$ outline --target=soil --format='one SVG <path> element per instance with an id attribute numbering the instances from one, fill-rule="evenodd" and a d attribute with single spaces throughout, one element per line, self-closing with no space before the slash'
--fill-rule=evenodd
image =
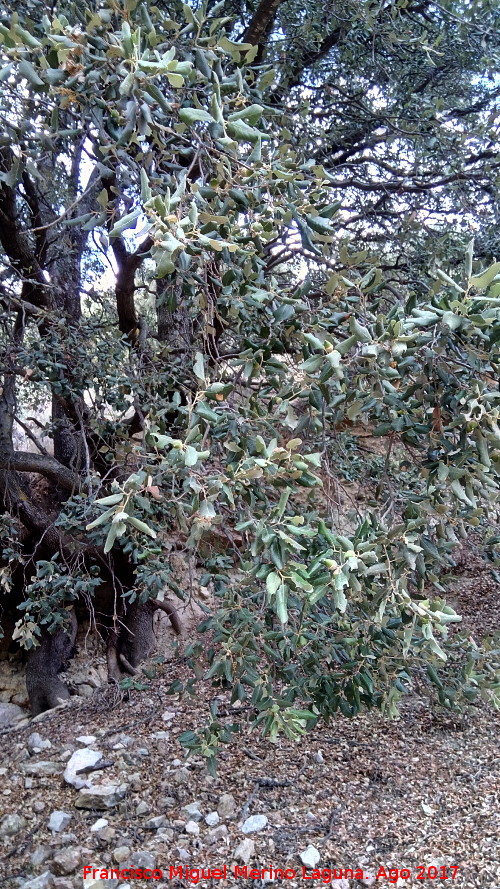
<path id="1" fill-rule="evenodd" d="M 419 886 L 442 885 L 500 889 L 500 715 L 483 704 L 471 707 L 463 715 L 430 708 L 428 699 L 415 694 L 404 702 L 399 720 L 390 721 L 373 712 L 351 720 L 339 717 L 295 743 L 281 739 L 274 745 L 249 730 L 244 721 L 241 733 L 220 752 L 217 778 L 208 775 L 202 757 L 186 758 L 178 735 L 203 725 L 215 695 L 223 712 L 228 700 L 206 682 L 198 684 L 195 697 L 168 696 L 167 689 L 175 678 L 186 679 L 187 667 L 181 656 L 168 662 L 146 691 L 131 691 L 128 700 L 120 700 L 113 689 L 101 686 L 90 699 L 78 699 L 0 737 L 2 814 L 19 813 L 26 825 L 14 835 L 5 837 L 0 889 L 16 889 L 43 872 L 58 873 L 51 856 L 68 847 L 80 856 L 78 867 L 46 885 L 67 889 L 82 886 L 82 865 L 115 868 L 117 851 L 125 845 L 129 853 L 150 852 L 165 876 L 159 881 L 130 881 L 119 886 L 188 887 L 195 883 L 175 875 L 169 878 L 169 866 L 228 868 L 228 879 L 200 879 L 201 887 L 263 886 L 268 877 L 234 876 L 233 866 L 244 867 L 240 845 L 245 838 L 241 825 L 249 816 L 263 814 L 269 819 L 263 828 L 249 835 L 249 869 L 289 868 L 289 876 L 274 883 L 288 887 L 318 887 L 327 884 L 343 889 L 359 886 Z M 79 745 L 79 735 L 96 735 L 95 746 L 110 764 L 95 781 L 130 784 L 124 801 L 106 813 L 75 808 L 77 791 L 63 781 L 61 774 L 26 777 L 25 762 L 54 761 L 63 764 Z M 498 629 L 498 585 L 470 553 L 459 568 L 454 594 L 468 630 L 477 637 Z M 221 795 L 232 794 L 236 805 L 234 816 L 222 814 L 218 829 L 205 824 L 204 817 L 221 807 Z M 51 811 L 62 810 L 72 815 L 70 834 L 52 834 L 47 825 Z M 311 844 L 319 854 L 319 877 L 309 869 L 303 877 L 300 855 Z M 27 739 L 34 730 L 50 741 L 53 748 L 29 755 Z M 196 830 L 182 807 L 197 801 L 202 817 Z M 152 830 L 147 819 L 165 814 L 163 829 Z M 338 871 L 348 868 L 363 870 L 363 882 Z M 91 826 L 103 815 L 110 825 L 93 833 Z M 41 864 L 35 855 L 45 848 L 47 858 Z"/>

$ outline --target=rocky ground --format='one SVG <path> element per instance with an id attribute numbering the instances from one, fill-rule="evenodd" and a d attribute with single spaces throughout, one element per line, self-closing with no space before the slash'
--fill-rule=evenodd
<path id="1" fill-rule="evenodd" d="M 183 732 L 203 725 L 214 690 L 201 682 L 196 698 L 179 699 L 166 694 L 172 679 L 186 677 L 185 662 L 174 656 L 145 692 L 132 691 L 128 700 L 118 700 L 115 690 L 101 685 L 91 697 L 75 697 L 66 705 L 0 734 L 0 848 L 0 889 L 61 889 L 151 886 L 176 888 L 195 885 L 197 868 L 227 869 L 225 878 L 206 873 L 197 884 L 203 887 L 261 886 L 270 881 L 269 868 L 287 870 L 271 882 L 293 889 L 331 885 L 341 889 L 368 886 L 418 886 L 443 885 L 500 889 L 500 716 L 484 706 L 472 707 L 463 717 L 429 709 L 426 699 L 415 696 L 405 702 L 400 719 L 392 722 L 370 713 L 351 721 L 340 717 L 296 743 L 281 740 L 274 746 L 243 728 L 241 735 L 220 753 L 218 777 L 210 777 L 201 758 L 186 759 L 177 738 Z M 468 559 L 456 584 L 456 603 L 476 637 L 498 629 L 498 589 L 484 565 Z M 154 879 L 99 878 L 114 869 L 155 869 Z M 96 869 L 89 879 L 83 881 L 83 867 Z"/>
<path id="2" fill-rule="evenodd" d="M 201 886 L 262 886 L 266 880 L 234 875 L 234 867 L 290 869 L 281 884 L 292 887 L 334 885 L 340 889 L 357 886 L 420 886 L 434 882 L 428 876 L 418 881 L 418 873 L 452 877 L 456 865 L 456 886 L 500 888 L 500 760 L 498 756 L 499 716 L 476 708 L 464 718 L 430 714 L 423 700 L 411 700 L 399 721 L 389 722 L 372 713 L 353 721 L 341 718 L 298 743 L 282 742 L 274 746 L 243 731 L 238 741 L 221 753 L 217 779 L 208 776 L 201 759 L 185 760 L 177 738 L 181 732 L 200 723 L 203 712 L 200 699 L 178 702 L 165 695 L 166 680 L 158 679 L 148 693 L 132 693 L 130 700 L 114 707 L 109 692 L 98 692 L 91 701 L 74 702 L 0 738 L 3 818 L 0 829 L 4 851 L 0 887 L 27 889 L 149 885 L 180 887 L 194 884 L 188 879 L 168 876 L 170 867 L 228 867 L 228 879 L 201 880 Z M 162 869 L 164 876 L 159 881 L 111 880 L 82 882 L 83 866 L 109 870 L 130 866 Z M 363 879 L 330 880 L 332 868 L 362 869 Z M 410 869 L 412 876 L 395 882 L 395 869 Z M 301 856 L 309 866 L 304 880 Z M 388 876 L 375 879 L 382 866 Z"/>

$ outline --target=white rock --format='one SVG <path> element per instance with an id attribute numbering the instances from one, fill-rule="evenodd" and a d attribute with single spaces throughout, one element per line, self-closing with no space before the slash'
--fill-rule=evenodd
<path id="1" fill-rule="evenodd" d="M 213 827 L 214 827 L 218 824 L 220 820 L 219 815 L 216 811 L 214 811 L 210 813 L 205 817 L 205 822 L 208 826 Z"/>
<path id="2" fill-rule="evenodd" d="M 162 717 L 161 717 L 163 721 L 167 722 L 174 719 L 176 712 L 172 710 L 166 710 L 162 715 Z"/>
<path id="3" fill-rule="evenodd" d="M 101 752 L 85 747 L 74 752 L 68 762 L 64 774 L 64 779 L 66 783 L 74 786 L 78 790 L 91 785 L 91 781 L 88 776 L 86 777 L 76 774 L 79 770 L 93 766 L 104 757 Z"/>
<path id="4" fill-rule="evenodd" d="M 43 739 L 39 733 L 35 732 L 30 734 L 27 742 L 28 750 L 32 753 L 36 753 L 42 750 L 51 748 L 51 742 L 47 739 Z"/>
<path id="5" fill-rule="evenodd" d="M 116 807 L 124 798 L 129 788 L 128 784 L 124 783 L 119 785 L 109 784 L 111 785 L 91 786 L 80 789 L 75 804 L 77 808 L 92 809 L 101 810 Z"/>
<path id="6" fill-rule="evenodd" d="M 194 820 L 189 820 L 184 827 L 185 832 L 192 835 L 197 836 L 200 832 L 200 828 L 197 822 L 193 821 Z"/>
<path id="7" fill-rule="evenodd" d="M 76 742 L 84 746 L 90 746 L 96 742 L 96 736 L 92 735 L 81 735 L 76 738 Z"/>
<path id="8" fill-rule="evenodd" d="M 245 834 L 247 834 L 259 831 L 265 828 L 268 823 L 268 818 L 264 815 L 258 814 L 249 817 L 244 822 L 241 827 L 241 831 Z"/>
<path id="9" fill-rule="evenodd" d="M 300 853 L 300 858 L 304 866 L 308 868 L 315 868 L 319 862 L 321 857 L 319 852 L 313 845 L 309 845 L 304 851 Z"/>
<path id="10" fill-rule="evenodd" d="M 67 828 L 71 820 L 72 816 L 69 814 L 59 810 L 56 810 L 51 813 L 49 820 L 48 825 L 49 830 L 56 832 L 61 832 Z"/>
<path id="11" fill-rule="evenodd" d="M 238 861 L 242 861 L 244 864 L 248 864 L 255 851 L 255 845 L 254 841 L 248 838 L 242 839 L 242 841 L 233 852 L 233 858 Z"/>
<path id="12" fill-rule="evenodd" d="M 100 830 L 108 826 L 109 823 L 107 819 L 103 818 L 98 818 L 90 828 L 91 832 L 95 832 Z"/>
<path id="13" fill-rule="evenodd" d="M 190 820 L 198 822 L 203 818 L 202 814 L 200 811 L 198 802 L 194 802 L 186 805 L 182 807 L 181 812 L 181 816 L 185 817 Z"/>

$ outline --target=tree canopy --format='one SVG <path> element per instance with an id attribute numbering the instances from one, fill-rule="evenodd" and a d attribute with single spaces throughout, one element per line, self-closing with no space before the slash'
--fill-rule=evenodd
<path id="1" fill-rule="evenodd" d="M 148 3 L 135 0 L 83 4 L 21 0 L 13 14 L 1 13 L 0 258 L 1 341 L 0 484 L 5 545 L 2 581 L 6 597 L 23 602 L 15 634 L 28 648 L 66 631 L 70 602 L 98 598 L 104 583 L 115 589 L 115 619 L 110 637 L 112 675 L 118 679 L 134 667 L 127 644 L 127 615 L 161 600 L 166 587 L 181 595 L 168 558 L 174 543 L 197 556 L 218 603 L 201 628 L 209 633 L 209 676 L 245 703 L 271 738 L 282 730 L 293 737 L 320 718 L 375 705 L 391 713 L 418 676 L 433 685 L 443 705 L 483 696 L 498 703 L 496 648 L 461 638 L 440 574 L 452 568 L 455 546 L 475 528 L 483 540 L 495 522 L 500 456 L 499 404 L 500 270 L 498 255 L 499 110 L 498 7 L 491 2 L 282 2 Z M 348 473 L 371 474 L 368 502 L 349 518 L 337 515 L 332 490 Z M 183 739 L 209 756 L 228 730 L 214 715 L 205 735 Z M 364 454 L 352 426 L 364 427 L 387 444 L 383 457 Z M 26 416 L 46 404 L 51 416 L 28 421 Z M 47 480 L 49 495 L 37 495 L 38 478 Z M 20 428 L 34 447 L 15 445 Z M 225 547 L 210 546 L 216 533 Z"/>

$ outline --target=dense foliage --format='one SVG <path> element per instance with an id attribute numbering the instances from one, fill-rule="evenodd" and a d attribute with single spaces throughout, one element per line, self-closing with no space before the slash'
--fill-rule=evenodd
<path id="1" fill-rule="evenodd" d="M 483 538 L 496 519 L 500 448 L 499 408 L 500 264 L 494 260 L 498 236 L 498 11 L 488 2 L 294 3 L 149 4 L 133 1 L 83 5 L 57 1 L 49 14 L 38 0 L 23 1 L 14 14 L 0 16 L 2 121 L 0 141 L 0 284 L 3 383 L 0 398 L 0 489 L 7 538 L 1 584 L 13 596 L 19 567 L 24 565 L 22 617 L 14 633 L 30 648 L 43 628 L 60 632 L 70 600 L 99 598 L 101 582 L 112 578 L 122 600 L 143 603 L 169 587 L 182 596 L 168 562 L 173 544 L 199 555 L 204 583 L 215 590 L 217 609 L 208 616 L 210 676 L 241 702 L 273 738 L 281 729 L 294 737 L 321 716 L 356 714 L 364 704 L 395 713 L 398 699 L 419 679 L 431 683 L 445 706 L 482 695 L 498 704 L 498 651 L 449 631 L 460 619 L 446 603 L 441 573 L 452 568 L 454 548 L 474 527 Z M 350 473 L 366 486 L 364 501 L 348 515 L 337 512 L 333 490 Z M 209 756 L 226 729 L 215 713 L 206 734 L 183 739 Z M 369 456 L 357 444 L 359 427 L 386 442 L 385 450 Z M 15 447 L 16 423 L 34 443 L 35 452 Z M 50 497 L 42 503 L 32 487 L 40 475 L 49 481 Z M 30 424 L 25 415 L 48 403 L 51 417 Z M 53 455 L 39 438 L 39 425 L 53 442 Z"/>

